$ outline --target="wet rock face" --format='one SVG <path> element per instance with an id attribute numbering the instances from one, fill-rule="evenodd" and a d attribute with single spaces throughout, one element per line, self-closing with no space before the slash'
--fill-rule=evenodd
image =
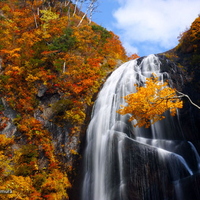
<path id="1" fill-rule="evenodd" d="M 183 70 L 179 67 L 178 66 L 177 64 L 170 60 L 165 57 L 166 56 L 156 55 L 158 56 L 161 63 L 160 67 L 161 71 L 162 72 L 166 72 L 168 73 L 171 80 L 169 80 L 170 82 L 168 83 L 178 90 L 182 91 L 185 83 L 189 81 L 189 77 L 187 77 Z"/>
<path id="2" fill-rule="evenodd" d="M 159 200 L 163 199 L 170 200 L 190 200 L 189 192 L 192 191 L 193 198 L 196 200 L 199 192 L 199 188 L 198 186 L 200 179 L 199 172 L 191 176 L 187 169 L 180 159 L 180 157 L 167 151 L 163 151 L 157 148 L 147 145 L 138 142 L 132 139 L 126 137 L 122 143 L 125 148 L 120 149 L 122 161 L 123 162 L 119 163 L 119 152 L 117 148 L 119 144 L 120 139 L 119 132 L 115 132 L 113 135 L 111 152 L 112 150 L 112 157 L 110 166 L 112 169 L 112 174 L 111 179 L 109 184 L 111 193 L 109 199 L 116 199 L 139 200 L 143 199 L 148 200 Z"/>
<path id="3" fill-rule="evenodd" d="M 128 193 L 128 200 L 138 200 L 142 199 L 149 200 L 151 199 L 158 200 L 164 199 L 169 200 L 192 200 L 190 199 L 199 200 L 199 190 L 200 174 L 198 173 L 190 176 L 180 161 L 178 157 L 166 153 L 165 158 L 162 151 L 161 153 L 158 149 L 132 141 L 126 138 L 125 143 L 126 148 L 123 153 L 126 157 L 124 159 L 124 164 L 125 168 L 124 172 L 127 183 L 127 188 L 126 192 Z"/>
<path id="4" fill-rule="evenodd" d="M 179 91 L 183 92 L 183 93 L 188 95 L 192 100 L 192 101 L 198 105 L 200 105 L 200 100 L 199 102 L 200 96 L 200 91 L 196 91 L 196 82 L 194 82 L 192 76 L 187 72 L 188 71 L 183 69 L 183 67 L 179 67 L 178 65 L 180 65 L 178 62 L 169 60 L 166 56 L 162 55 L 157 55 L 159 58 L 161 62 L 161 71 L 164 71 L 168 73 L 171 78 L 171 81 L 169 81 L 169 85 L 170 84 Z M 199 110 L 190 103 L 187 98 L 183 98 L 184 105 L 183 108 L 179 110 L 179 118 L 181 125 L 183 134 L 185 137 L 185 139 L 193 141 L 196 140 L 200 140 L 200 114 Z M 185 68 L 189 66 L 184 66 L 184 62 L 183 64 L 184 68 Z"/>
<path id="5" fill-rule="evenodd" d="M 146 185 L 150 192 L 154 192 L 156 196 L 152 199 L 178 199 L 187 200 L 193 199 L 195 200 L 199 199 L 199 186 L 200 176 L 199 171 L 194 174 L 195 175 L 182 177 L 179 181 L 174 180 L 171 184 L 168 179 L 170 174 L 166 167 L 159 163 L 159 159 L 155 159 L 155 155 L 154 151 L 149 151 L 148 157 L 149 161 L 146 160 L 146 165 L 150 167 L 152 163 L 151 161 L 158 163 L 156 171 L 156 177 L 160 177 L 163 176 L 166 183 L 166 189 L 164 194 L 162 188 L 162 183 L 159 183 L 159 185 L 151 184 L 151 186 Z M 181 155 L 182 153 L 179 152 L 182 147 L 186 148 L 184 152 L 186 154 L 185 158 L 189 164 L 197 162 L 195 156 L 191 153 L 192 149 L 188 147 L 187 140 L 192 142 L 196 149 L 198 154 L 200 154 L 200 111 L 195 107 L 187 99 L 183 99 L 184 104 L 183 108 L 179 110 L 179 114 L 178 118 L 180 125 L 181 129 L 181 133 L 184 139 L 184 141 L 180 143 L 179 147 L 175 148 L 175 152 Z M 173 87 L 187 95 L 192 99 L 192 101 L 199 105 L 200 101 L 200 91 L 197 91 L 196 82 L 188 71 L 191 70 L 183 70 L 189 66 L 184 63 L 179 63 L 180 59 L 172 61 L 163 55 L 157 55 L 161 63 L 160 66 L 162 72 L 167 72 L 171 78 L 169 82 Z M 132 159 L 135 159 L 140 151 L 139 145 L 132 145 L 132 149 L 134 149 L 135 156 L 131 155 Z M 138 191 L 131 188 L 131 186 L 139 184 L 138 183 L 130 183 L 130 199 L 134 199 L 135 194 L 131 191 Z M 143 166 L 141 162 L 142 159 L 138 159 L 133 163 L 141 163 L 133 167 L 137 169 Z M 198 171 L 197 166 L 189 165 L 192 170 Z M 149 176 L 154 180 L 150 180 L 151 182 L 155 180 L 153 176 L 154 172 L 151 171 L 152 176 Z M 141 196 L 135 199 L 142 199 Z M 143 199 L 151 199 L 151 198 L 146 197 Z M 143 182 L 147 185 L 147 180 Z M 166 165 L 170 166 L 171 162 Z M 141 62 L 143 58 L 138 61 Z M 152 171 L 153 169 L 151 166 L 150 168 Z M 171 171 L 176 170 L 172 168 Z M 178 67 L 182 65 L 184 67 Z M 130 165 L 128 163 L 127 167 Z M 138 170 L 140 174 L 141 171 Z M 144 170 L 144 172 L 148 169 Z M 155 191 L 155 187 L 157 190 Z M 141 176 L 142 179 L 142 173 Z"/>
<path id="6" fill-rule="evenodd" d="M 126 170 L 124 170 L 127 177 L 132 177 L 127 181 L 128 199 L 151 199 L 153 196 L 153 199 L 167 199 L 165 198 L 171 199 L 172 193 L 172 189 L 170 172 L 168 168 L 168 161 L 163 159 L 157 150 L 157 149 L 149 147 L 133 141 L 126 139 L 125 142 L 126 148 L 123 153 L 125 156 L 124 161 Z M 136 162 L 137 166 L 135 167 Z M 159 178 L 162 177 L 162 179 Z"/>
<path id="7" fill-rule="evenodd" d="M 178 90 L 182 91 L 185 86 L 184 84 L 189 82 L 192 79 L 189 76 L 182 68 L 178 67 L 178 64 L 170 60 L 165 56 L 161 54 L 157 54 L 159 55 L 155 55 L 159 58 L 160 71 L 161 73 L 165 73 L 164 80 L 166 80 L 170 78 L 169 83 L 170 85 Z M 142 57 L 137 60 L 138 65 L 141 64 L 142 60 L 146 57 Z"/>

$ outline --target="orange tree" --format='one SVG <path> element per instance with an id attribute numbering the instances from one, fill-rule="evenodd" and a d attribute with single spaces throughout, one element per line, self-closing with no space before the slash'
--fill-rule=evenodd
<path id="1" fill-rule="evenodd" d="M 158 81 L 158 77 L 155 76 L 149 79 L 148 77 L 147 79 L 145 87 L 138 87 L 136 84 L 136 88 L 137 92 L 125 96 L 125 101 L 127 104 L 126 106 L 122 106 L 122 108 L 117 111 L 119 114 L 124 115 L 130 113 L 131 115 L 129 121 L 136 120 L 138 120 L 134 127 L 138 126 L 140 127 L 144 126 L 147 128 L 152 124 L 158 121 L 165 118 L 163 114 L 166 110 L 170 110 L 171 115 L 174 116 L 176 113 L 176 109 L 178 108 L 182 108 L 183 104 L 179 99 L 180 97 L 176 95 L 176 90 L 171 88 L 167 86 L 168 82 L 162 83 Z"/>
<path id="2" fill-rule="evenodd" d="M 135 84 L 136 88 L 136 93 L 132 93 L 124 97 L 127 104 L 126 106 L 121 105 L 121 109 L 116 112 L 122 115 L 131 114 L 129 121 L 136 120 L 137 122 L 134 127 L 138 126 L 140 127 L 145 126 L 146 129 L 152 124 L 156 122 L 165 118 L 164 113 L 165 111 L 169 110 L 171 115 L 174 116 L 176 115 L 176 109 L 183 107 L 183 103 L 180 99 L 184 97 L 188 99 L 191 104 L 200 110 L 200 107 L 193 102 L 188 95 L 185 94 L 167 86 L 169 82 L 162 82 L 158 81 L 158 78 L 154 73 L 152 78 L 147 78 L 146 83 L 144 87 L 140 87 Z"/>

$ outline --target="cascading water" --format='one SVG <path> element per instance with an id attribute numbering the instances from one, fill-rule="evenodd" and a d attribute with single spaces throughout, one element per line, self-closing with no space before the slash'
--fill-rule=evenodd
<path id="1" fill-rule="evenodd" d="M 87 142 L 84 161 L 85 161 L 85 172 L 83 184 L 81 200 L 147 200 L 151 199 L 155 200 L 170 199 L 183 199 L 181 180 L 190 177 L 200 169 L 200 158 L 195 148 L 191 142 L 185 141 L 177 118 L 172 118 L 168 112 L 165 113 L 166 119 L 158 122 L 151 126 L 149 129 L 133 127 L 134 121 L 130 123 L 128 115 L 122 116 L 116 113 L 122 104 L 125 105 L 123 97 L 136 91 L 134 84 L 143 85 L 147 77 L 151 77 L 153 72 L 157 75 L 160 81 L 164 81 L 170 78 L 167 73 L 160 73 L 160 60 L 154 55 L 150 55 L 142 60 L 142 62 L 138 65 L 136 60 L 128 62 L 124 64 L 112 73 L 101 90 L 95 103 L 90 123 L 87 132 Z"/>

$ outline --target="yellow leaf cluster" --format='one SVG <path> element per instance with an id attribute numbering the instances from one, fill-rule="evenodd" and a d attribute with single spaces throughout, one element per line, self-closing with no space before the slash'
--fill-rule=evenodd
<path id="1" fill-rule="evenodd" d="M 122 108 L 117 111 L 119 114 L 123 115 L 127 114 L 131 114 L 129 121 L 136 120 L 137 120 L 137 123 L 133 126 L 137 126 L 141 127 L 144 126 L 147 128 L 152 124 L 164 118 L 163 113 L 169 109 L 171 114 L 173 117 L 176 113 L 176 109 L 178 108 L 182 108 L 183 104 L 176 95 L 176 90 L 171 88 L 167 86 L 167 82 L 163 83 L 158 81 L 158 78 L 155 74 L 151 79 L 147 79 L 145 87 L 136 87 L 137 92 L 135 93 L 130 94 L 124 97 L 127 104 L 127 106 L 122 106 Z"/>
<path id="2" fill-rule="evenodd" d="M 52 20 L 58 19 L 59 15 L 58 14 L 51 11 L 51 8 L 47 10 L 43 10 L 39 11 L 44 15 L 42 15 L 41 20 L 45 22 L 43 25 L 43 28 L 46 30 L 49 26 L 49 21 Z"/>
<path id="3" fill-rule="evenodd" d="M 56 170 L 53 170 L 52 174 L 50 174 L 48 178 L 44 184 L 41 189 L 42 189 L 43 193 L 50 194 L 45 196 L 48 199 L 62 199 L 62 198 L 64 195 L 67 199 L 68 197 L 68 193 L 67 195 L 66 189 L 71 187 L 71 185 L 66 175 L 66 174 L 61 173 L 59 170 L 55 169 Z"/>

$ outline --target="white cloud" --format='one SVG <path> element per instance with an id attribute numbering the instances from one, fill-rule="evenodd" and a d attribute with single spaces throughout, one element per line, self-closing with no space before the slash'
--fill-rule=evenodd
<path id="1" fill-rule="evenodd" d="M 121 30 L 120 37 L 124 45 L 130 48 L 136 42 L 143 42 L 141 43 L 147 42 L 154 43 L 158 46 L 165 48 L 172 48 L 176 46 L 177 42 L 177 38 L 181 32 L 190 27 L 191 23 L 193 22 L 200 12 L 200 0 L 118 0 L 120 7 L 115 11 L 113 15 L 116 20 L 115 27 Z"/>
<path id="2" fill-rule="evenodd" d="M 137 47 L 133 46 L 129 43 L 125 41 L 123 44 L 124 47 L 128 55 L 130 55 L 134 53 L 138 53 L 139 52 Z"/>

